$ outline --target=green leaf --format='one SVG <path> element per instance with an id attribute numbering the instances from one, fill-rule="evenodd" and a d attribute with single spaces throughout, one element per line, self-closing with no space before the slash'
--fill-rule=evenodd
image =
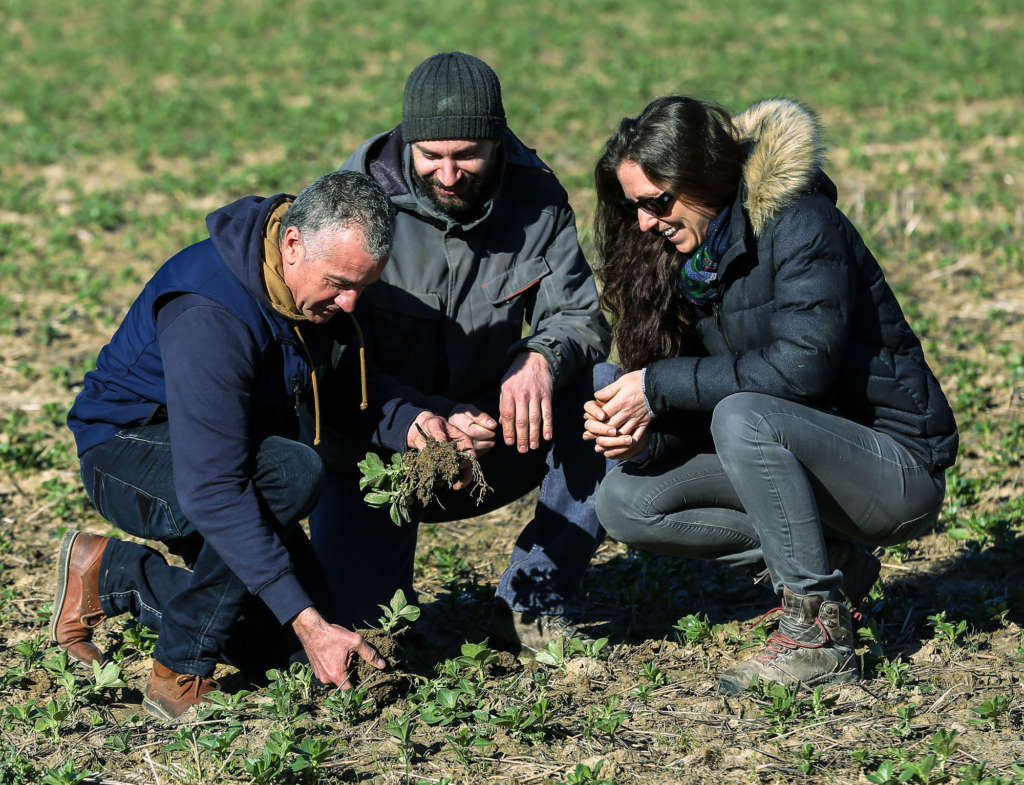
<path id="1" fill-rule="evenodd" d="M 125 687 L 128 685 L 122 680 L 119 666 L 113 662 L 109 662 L 102 666 L 97 661 L 93 661 L 92 664 L 95 686 L 99 689 L 103 689 L 119 687 Z"/>
<path id="2" fill-rule="evenodd" d="M 373 478 L 384 474 L 385 468 L 383 461 L 376 453 L 368 452 L 363 460 L 358 462 L 357 466 L 364 477 Z"/>
<path id="3" fill-rule="evenodd" d="M 415 621 L 421 616 L 421 609 L 417 606 L 411 605 L 407 605 L 398 612 L 398 616 L 410 623 Z"/>
<path id="4" fill-rule="evenodd" d="M 392 494 L 385 491 L 372 491 L 364 496 L 364 500 L 368 505 L 374 508 L 380 508 L 391 503 L 392 498 Z"/>

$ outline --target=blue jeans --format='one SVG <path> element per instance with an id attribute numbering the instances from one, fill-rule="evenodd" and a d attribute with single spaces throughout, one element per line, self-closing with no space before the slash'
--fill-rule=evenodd
<path id="1" fill-rule="evenodd" d="M 126 612 L 159 632 L 154 658 L 178 673 L 210 676 L 219 661 L 243 666 L 252 661 L 255 668 L 299 647 L 290 630 L 283 630 L 263 603 L 250 594 L 213 548 L 206 544 L 193 522 L 184 517 L 173 485 L 169 425 L 165 422 L 128 429 L 81 455 L 81 471 L 85 488 L 94 505 L 105 518 L 130 535 L 164 542 L 171 553 L 181 557 L 189 569 L 170 565 L 155 548 L 111 538 L 101 561 L 99 580 L 100 603 L 109 618 Z M 324 474 L 319 456 L 304 444 L 270 435 L 260 441 L 253 460 L 253 481 L 266 520 L 276 527 L 311 595 L 323 598 L 325 590 L 305 535 L 297 524 L 314 506 Z"/>
<path id="2" fill-rule="evenodd" d="M 843 575 L 829 566 L 825 539 L 842 539 L 871 546 L 893 544 L 918 536 L 935 525 L 945 490 L 944 473 L 932 471 L 892 437 L 829 412 L 760 393 L 737 393 L 722 400 L 714 410 L 709 444 L 694 447 L 692 453 L 644 467 L 625 462 L 607 475 L 596 500 L 599 518 L 611 536 L 639 548 L 667 554 L 752 566 L 764 559 L 778 594 L 784 585 L 797 594 L 835 598 Z"/>
<path id="3" fill-rule="evenodd" d="M 496 596 L 514 610 L 564 614 L 576 594 L 583 575 L 603 534 L 592 504 L 599 483 L 609 467 L 607 461 L 582 439 L 582 405 L 599 389 L 612 381 L 615 367 L 600 363 L 569 387 L 556 391 L 553 407 L 554 439 L 539 449 L 522 454 L 500 441 L 480 459 L 484 475 L 494 491 L 477 507 L 467 491 L 444 493 L 412 522 L 396 528 L 385 510 L 373 510 L 364 503 L 356 475 L 330 475 L 318 505 L 310 517 L 310 532 L 314 550 L 330 586 L 333 600 L 332 620 L 347 626 L 364 626 L 380 616 L 379 604 L 386 604 L 398 587 L 414 598 L 412 581 L 418 522 L 462 520 L 494 510 L 541 486 L 534 516 L 515 541 L 509 565 L 499 580 Z"/>

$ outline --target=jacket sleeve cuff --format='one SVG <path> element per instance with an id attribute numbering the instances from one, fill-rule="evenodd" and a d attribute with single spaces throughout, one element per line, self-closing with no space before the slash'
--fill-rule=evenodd
<path id="1" fill-rule="evenodd" d="M 568 367 L 565 355 L 565 349 L 552 339 L 539 336 L 524 338 L 513 344 L 507 352 L 507 356 L 510 363 L 515 356 L 524 351 L 532 351 L 542 355 L 547 362 L 552 380 L 552 389 L 556 390 L 564 386 L 570 381 Z"/>
<path id="2" fill-rule="evenodd" d="M 699 409 L 696 385 L 696 358 L 681 357 L 657 361 L 645 369 L 643 389 L 645 401 L 653 416 L 661 416 L 673 411 Z"/>
<path id="3" fill-rule="evenodd" d="M 277 619 L 282 625 L 287 623 L 305 608 L 314 605 L 294 573 L 289 571 L 282 573 L 279 577 L 265 585 L 259 590 L 258 595 L 273 613 Z"/>
<path id="4" fill-rule="evenodd" d="M 645 367 L 641 372 L 641 389 L 643 400 L 648 414 L 653 420 L 655 414 L 651 406 L 647 391 L 646 384 L 647 373 L 648 369 Z"/>

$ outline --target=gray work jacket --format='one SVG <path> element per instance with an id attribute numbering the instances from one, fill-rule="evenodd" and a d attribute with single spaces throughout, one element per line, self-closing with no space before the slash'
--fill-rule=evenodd
<path id="1" fill-rule="evenodd" d="M 368 288 L 360 301 L 360 320 L 369 325 L 367 339 L 376 366 L 421 393 L 412 399 L 420 408 L 394 412 L 394 427 L 409 426 L 418 411 L 427 408 L 445 416 L 458 403 L 474 403 L 495 416 L 499 383 L 515 355 L 525 349 L 538 352 L 548 360 L 556 390 L 608 355 L 611 332 L 601 311 L 593 275 L 579 246 L 574 215 L 563 188 L 542 161 L 509 131 L 503 139 L 498 186 L 479 219 L 463 225 L 440 213 L 412 185 L 410 147 L 402 142 L 400 126 L 363 143 L 340 168 L 370 173 L 388 192 L 397 210 L 395 241 L 381 280 Z"/>

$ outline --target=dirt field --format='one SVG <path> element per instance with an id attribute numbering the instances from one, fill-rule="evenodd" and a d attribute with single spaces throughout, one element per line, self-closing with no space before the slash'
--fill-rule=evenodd
<path id="1" fill-rule="evenodd" d="M 288 190 L 339 161 L 372 123 L 380 84 L 400 81 L 418 55 L 378 55 L 342 66 L 365 80 L 342 86 L 320 75 L 305 88 L 338 111 L 327 131 L 302 90 L 273 101 L 278 134 L 257 113 L 271 69 L 240 78 L 205 75 L 211 103 L 191 91 L 181 63 L 150 73 L 140 53 L 118 49 L 109 66 L 124 85 L 99 78 L 104 60 L 83 60 L 81 92 L 54 75 L 75 73 L 79 59 L 53 65 L 45 57 L 42 24 L 27 5 L 5 26 L 39 76 L 37 90 L 5 106 L 0 237 L 0 509 L 0 785 L 241 782 L 662 783 L 696 782 L 1024 783 L 1024 589 L 1019 566 L 1024 553 L 1024 106 L 1010 76 L 1021 12 L 994 4 L 978 24 L 989 48 L 974 45 L 936 10 L 921 23 L 914 70 L 880 49 L 899 46 L 905 25 L 882 4 L 828 39 L 838 55 L 834 73 L 852 74 L 858 45 L 866 68 L 887 64 L 885 84 L 815 75 L 784 30 L 795 15 L 772 17 L 778 53 L 767 76 L 752 68 L 752 91 L 800 84 L 801 75 L 830 135 L 829 172 L 839 187 L 840 203 L 876 253 L 957 413 L 962 445 L 938 531 L 904 546 L 882 549 L 882 582 L 871 594 L 860 637 L 865 681 L 848 687 L 724 697 L 716 692 L 716 674 L 757 645 L 756 620 L 774 600 L 743 571 L 646 555 L 606 541 L 586 579 L 584 600 L 590 635 L 608 639 L 602 647 L 572 646 L 526 662 L 482 647 L 494 584 L 533 505 L 529 498 L 475 521 L 423 527 L 416 562 L 423 617 L 381 644 L 394 650 L 397 665 L 348 697 L 311 687 L 308 670 L 277 674 L 268 684 L 251 684 L 224 667 L 221 703 L 175 727 L 156 722 L 139 707 L 153 639 L 142 630 L 110 619 L 98 635 L 117 667 L 98 676 L 68 667 L 47 639 L 58 544 L 67 529 L 109 533 L 81 491 L 72 439 L 62 422 L 81 380 L 146 278 L 172 251 L 202 236 L 204 213 L 251 190 Z M 594 203 L 589 168 L 619 104 L 675 89 L 669 76 L 626 58 L 599 69 L 598 56 L 620 33 L 635 43 L 657 26 L 648 11 L 621 18 L 608 8 L 609 29 L 571 49 L 578 24 L 554 19 L 551 35 L 566 36 L 565 48 L 540 55 L 546 74 L 577 68 L 536 83 L 513 38 L 501 44 L 510 111 L 532 126 L 530 137 L 567 183 L 587 248 Z M 398 52 L 420 18 L 393 16 L 352 30 L 373 39 L 377 52 Z M 722 38 L 722 91 L 746 96 L 737 47 Z M 103 50 L 103 25 L 58 23 L 51 34 L 79 35 L 90 51 Z M 197 42 L 200 26 L 186 15 L 166 21 L 167 40 Z M 303 73 L 309 48 L 296 44 L 282 52 L 282 67 L 294 82 Z M 950 71 L 926 91 L 929 51 L 946 46 Z M 210 135 L 214 117 L 239 138 L 251 127 L 257 145 Z M 202 120 L 164 136 L 161 129 L 192 110 Z M 265 9 L 246 24 L 270 30 L 278 20 Z M 50 84 L 62 85 L 52 108 L 36 111 Z M 809 12 L 799 43 L 812 41 L 817 28 Z M 700 85 L 713 81 L 694 64 L 686 77 Z M 537 109 L 516 96 L 535 86 Z M 660 53 L 670 44 L 659 38 L 646 51 Z M 215 51 L 203 40 L 199 60 Z M 115 13 L 104 24 L 129 24 Z M 619 94 L 605 83 L 622 77 Z"/>

